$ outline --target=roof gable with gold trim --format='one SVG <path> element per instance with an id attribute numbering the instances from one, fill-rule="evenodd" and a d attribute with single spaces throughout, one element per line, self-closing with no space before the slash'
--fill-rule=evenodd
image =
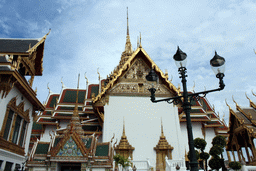
<path id="1" fill-rule="evenodd" d="M 138 92 L 139 90 L 138 82 L 146 82 L 145 78 L 142 78 L 148 73 L 144 73 L 140 70 L 133 75 L 129 74 L 129 73 L 136 64 L 137 61 L 139 66 L 136 66 L 144 71 L 147 71 L 148 69 L 153 68 L 159 77 L 160 82 L 164 84 L 166 88 L 173 96 L 180 94 L 179 90 L 168 80 L 168 76 L 164 74 L 151 58 L 149 56 L 146 52 L 142 47 L 139 47 L 128 59 L 122 66 L 118 66 L 119 69 L 114 71 L 109 82 L 107 84 L 98 95 L 94 98 L 93 102 L 94 104 L 102 99 L 105 95 L 105 94 L 110 92 L 114 90 L 113 88 L 125 78 L 125 75 L 129 79 L 135 81 L 133 80 L 137 79 L 137 88 L 132 87 L 132 86 L 128 88 L 131 88 Z M 121 88 L 123 87 L 118 87 Z"/>

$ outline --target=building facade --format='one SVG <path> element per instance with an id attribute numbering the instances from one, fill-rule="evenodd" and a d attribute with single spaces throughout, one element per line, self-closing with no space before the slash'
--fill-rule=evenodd
<path id="1" fill-rule="evenodd" d="M 8 171 L 24 167 L 28 153 L 31 131 L 34 119 L 37 111 L 43 111 L 44 107 L 36 96 L 36 90 L 32 89 L 33 82 L 35 76 L 41 76 L 43 69 L 43 59 L 44 45 L 47 34 L 45 36 L 39 39 L 0 39 L 0 110 L 0 170 L 4 170 Z"/>
<path id="2" fill-rule="evenodd" d="M 120 62 L 106 79 L 100 80 L 98 84 L 87 85 L 86 89 L 78 89 L 66 88 L 63 83 L 61 93 L 59 94 L 53 94 L 50 90 L 45 106 L 45 110 L 38 115 L 36 121 L 33 126 L 30 147 L 31 151 L 29 160 L 27 165 L 31 170 L 35 170 L 40 167 L 43 170 L 64 170 L 64 168 L 83 170 L 89 169 L 96 170 L 112 169 L 113 154 L 119 154 L 130 159 L 134 166 L 136 162 L 147 162 L 148 166 L 157 170 L 164 170 L 167 166 L 166 162 L 179 161 L 183 162 L 188 161 L 187 154 L 189 150 L 186 125 L 186 117 L 183 111 L 181 104 L 153 103 L 150 100 L 150 92 L 147 90 L 153 86 L 157 89 L 156 94 L 157 99 L 182 95 L 181 87 L 175 87 L 169 78 L 167 73 L 163 73 L 142 47 L 141 42 L 139 42 L 135 51 L 132 50 L 132 46 L 130 40 L 128 21 L 127 22 L 127 31 L 125 49 L 121 56 Z M 207 141 L 205 152 L 209 152 L 213 137 L 219 134 L 227 136 L 227 127 L 223 119 L 220 119 L 218 115 L 204 96 L 191 101 L 191 116 L 194 138 L 200 137 Z M 160 80 L 152 84 L 146 81 L 145 77 L 151 68 L 154 69 Z M 74 126 L 73 120 L 75 117 L 77 121 L 77 126 L 82 133 L 74 137 L 71 133 Z M 83 139 L 93 138 L 94 146 L 87 147 Z M 69 140 L 74 149 L 69 149 L 70 155 L 65 149 Z M 80 149 L 81 154 L 71 153 L 76 149 Z M 181 170 L 186 170 L 185 165 L 180 167 Z M 86 151 L 92 151 L 87 154 Z"/>
<path id="3" fill-rule="evenodd" d="M 255 166 L 256 164 L 256 139 L 255 141 L 256 133 L 256 104 L 246 95 L 247 98 L 249 102 L 249 107 L 242 107 L 233 99 L 236 105 L 236 110 L 231 109 L 231 107 L 227 104 L 229 108 L 229 125 L 228 140 L 226 149 L 229 162 L 234 161 L 239 161 L 239 162 L 247 165 L 251 165 Z"/>

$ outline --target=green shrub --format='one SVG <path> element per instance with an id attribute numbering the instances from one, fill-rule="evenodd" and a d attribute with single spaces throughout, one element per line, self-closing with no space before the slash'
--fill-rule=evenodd
<path id="1" fill-rule="evenodd" d="M 210 158 L 209 165 L 212 169 L 220 170 L 219 169 L 221 168 L 221 164 L 220 160 L 216 158 L 212 158 L 211 160 Z"/>
<path id="2" fill-rule="evenodd" d="M 242 166 L 240 162 L 230 162 L 229 165 L 229 167 L 233 169 L 234 170 L 240 170 Z"/>

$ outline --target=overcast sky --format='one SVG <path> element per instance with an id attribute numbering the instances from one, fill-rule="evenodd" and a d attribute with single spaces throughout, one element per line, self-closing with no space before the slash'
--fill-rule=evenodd
<path id="1" fill-rule="evenodd" d="M 178 44 L 188 56 L 188 89 L 191 90 L 195 81 L 195 92 L 218 87 L 218 81 L 211 69 L 209 62 L 216 50 L 218 54 L 226 59 L 226 70 L 224 80 L 226 86 L 224 91 L 208 94 L 207 98 L 221 116 L 225 113 L 225 119 L 228 123 L 228 108 L 225 103 L 225 99 L 234 110 L 236 106 L 232 100 L 232 94 L 238 104 L 243 107 L 248 107 L 249 103 L 245 96 L 245 91 L 251 99 L 256 102 L 256 97 L 251 94 L 252 89 L 256 94 L 256 81 L 255 76 L 256 62 L 256 56 L 253 50 L 256 46 L 256 2 L 251 0 L 240 1 L 234 0 L 217 1 L 209 0 L 180 0 L 152 1 L 148 0 L 142 1 L 125 1 L 111 0 L 105 1 L 75 0 L 0 0 L 0 38 L 39 38 L 44 36 L 51 27 L 51 32 L 46 40 L 43 65 L 44 69 L 43 76 L 35 78 L 33 88 L 38 87 L 38 97 L 41 102 L 45 101 L 48 95 L 47 82 L 53 93 L 61 93 L 61 77 L 66 87 L 76 88 L 78 73 L 84 76 L 85 71 L 90 83 L 98 83 L 97 67 L 103 79 L 110 73 L 119 62 L 121 54 L 124 50 L 126 37 L 126 8 L 129 7 L 129 17 L 130 35 L 133 48 L 136 48 L 137 38 L 141 31 L 142 39 L 142 46 L 163 72 L 167 69 L 171 78 L 173 76 L 172 83 L 177 87 L 180 82 L 177 69 L 173 60 Z M 85 80 L 83 76 L 80 81 L 80 87 L 85 89 Z"/>

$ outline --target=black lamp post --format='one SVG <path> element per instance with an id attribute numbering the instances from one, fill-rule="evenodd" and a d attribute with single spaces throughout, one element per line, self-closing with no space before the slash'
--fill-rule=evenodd
<path id="1" fill-rule="evenodd" d="M 183 52 L 178 48 L 176 53 L 173 57 L 178 68 L 178 69 L 183 87 L 183 94 L 180 96 L 173 97 L 159 100 L 155 100 L 155 95 L 156 89 L 153 87 L 148 90 L 151 92 L 151 101 L 155 103 L 157 102 L 166 101 L 170 103 L 178 104 L 182 99 L 183 98 L 182 106 L 184 111 L 186 115 L 187 127 L 188 141 L 190 153 L 190 161 L 191 171 L 198 171 L 198 165 L 195 153 L 193 137 L 191 119 L 190 117 L 191 105 L 190 101 L 199 97 L 200 97 L 200 94 L 205 95 L 210 92 L 219 91 L 224 89 L 225 85 L 223 81 L 225 67 L 224 62 L 225 64 L 225 60 L 222 56 L 221 58 L 215 51 L 215 55 L 210 61 L 210 63 L 214 72 L 215 72 L 216 76 L 219 80 L 219 88 L 211 90 L 199 92 L 197 93 L 189 94 L 188 95 L 186 81 L 187 83 L 186 76 L 187 78 L 186 71 L 186 61 L 187 55 Z M 157 81 L 158 77 L 154 70 L 152 68 L 146 78 L 149 81 Z"/>

